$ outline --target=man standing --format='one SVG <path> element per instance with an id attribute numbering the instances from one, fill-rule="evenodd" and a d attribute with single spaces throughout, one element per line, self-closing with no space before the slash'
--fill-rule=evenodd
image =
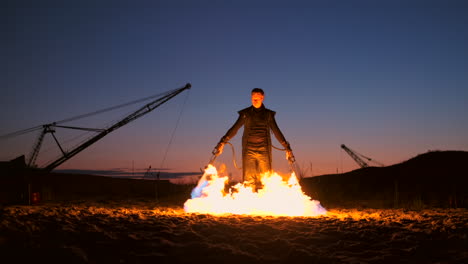
<path id="1" fill-rule="evenodd" d="M 251 96 L 252 106 L 239 111 L 239 117 L 235 123 L 221 139 L 213 151 L 214 156 L 222 153 L 224 146 L 230 139 L 234 137 L 239 129 L 244 125 L 244 130 L 242 140 L 242 154 L 243 182 L 249 182 L 252 187 L 256 190 L 261 188 L 261 174 L 272 171 L 272 145 L 270 131 L 271 130 L 280 144 L 286 149 L 286 158 L 291 162 L 295 161 L 290 145 L 286 140 L 278 126 L 275 120 L 275 112 L 266 108 L 263 104 L 264 96 L 264 91 L 259 88 L 254 88 L 251 92 Z"/>

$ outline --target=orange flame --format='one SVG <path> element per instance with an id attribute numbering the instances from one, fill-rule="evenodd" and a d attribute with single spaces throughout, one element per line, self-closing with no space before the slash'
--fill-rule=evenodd
<path id="1" fill-rule="evenodd" d="M 246 183 L 239 183 L 230 188 L 228 192 L 224 192 L 228 181 L 228 176 L 219 177 L 216 168 L 210 164 L 192 192 L 192 199 L 188 199 L 183 206 L 186 212 L 221 214 L 229 213 L 236 214 L 263 215 L 286 216 L 316 216 L 326 214 L 326 210 L 321 206 L 319 201 L 313 200 L 308 196 L 303 193 L 296 177 L 293 172 L 288 181 L 283 181 L 282 177 L 276 173 L 265 173 L 262 177 L 263 188 L 256 192 Z"/>

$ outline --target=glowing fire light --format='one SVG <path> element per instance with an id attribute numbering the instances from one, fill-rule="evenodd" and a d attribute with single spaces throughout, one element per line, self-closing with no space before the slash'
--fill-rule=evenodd
<path id="1" fill-rule="evenodd" d="M 326 210 L 321 206 L 319 201 L 313 200 L 308 196 L 303 193 L 294 172 L 287 182 L 283 181 L 282 177 L 276 173 L 267 173 L 263 175 L 262 180 L 263 188 L 256 192 L 246 183 L 239 183 L 232 187 L 225 193 L 228 176 L 219 177 L 215 166 L 209 165 L 205 172 L 192 192 L 192 199 L 187 200 L 184 205 L 185 212 L 191 212 L 217 214 L 231 213 L 236 214 L 263 215 L 286 216 L 316 216 L 326 214 Z"/>

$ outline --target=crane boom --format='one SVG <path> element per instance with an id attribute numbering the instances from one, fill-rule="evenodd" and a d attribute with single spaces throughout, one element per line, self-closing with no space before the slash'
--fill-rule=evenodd
<path id="1" fill-rule="evenodd" d="M 369 161 L 369 162 L 373 162 L 377 164 L 382 167 L 386 166 L 385 165 L 377 161 L 365 156 L 350 149 L 346 146 L 343 144 L 340 146 L 358 163 L 361 168 L 369 167 L 368 163 L 359 157 L 360 156 Z"/>
<path id="2" fill-rule="evenodd" d="M 185 86 L 180 88 L 147 104 L 131 114 L 116 123 L 88 140 L 67 153 L 63 153 L 63 156 L 52 162 L 47 165 L 43 170 L 51 171 L 69 159 L 99 140 L 111 132 L 146 114 L 150 112 L 161 105 L 177 95 L 183 91 L 191 88 L 191 84 L 187 83 Z"/>
<path id="3" fill-rule="evenodd" d="M 342 148 L 356 161 L 361 168 L 363 168 L 368 167 L 368 164 L 363 160 L 354 152 L 346 146 L 343 144 L 342 143 L 341 148 Z"/>

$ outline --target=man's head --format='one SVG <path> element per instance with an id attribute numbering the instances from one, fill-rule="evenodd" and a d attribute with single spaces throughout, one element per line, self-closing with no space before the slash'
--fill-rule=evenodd
<path id="1" fill-rule="evenodd" d="M 256 108 L 260 108 L 262 105 L 264 98 L 264 91 L 260 88 L 254 88 L 251 92 L 252 105 Z"/>

